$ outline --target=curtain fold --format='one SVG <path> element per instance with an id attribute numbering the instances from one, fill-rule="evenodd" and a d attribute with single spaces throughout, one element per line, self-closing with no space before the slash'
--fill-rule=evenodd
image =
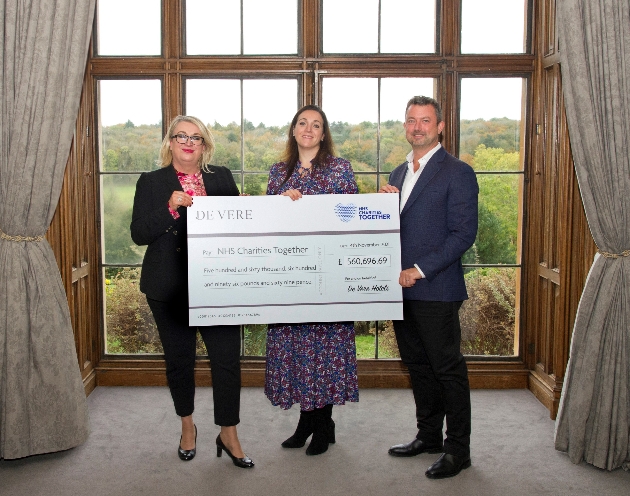
<path id="1" fill-rule="evenodd" d="M 579 463 L 583 460 L 600 468 L 612 470 L 630 462 L 630 147 L 630 3 L 626 0 L 562 0 L 557 3 L 557 22 L 560 45 L 562 81 L 569 132 L 577 177 L 589 227 L 599 251 L 592 266 L 579 304 L 556 425 L 555 440 L 556 449 L 567 452 L 572 462 Z"/>
<path id="2" fill-rule="evenodd" d="M 77 359 L 67 300 L 53 252 L 44 235 L 50 224 L 59 198 L 75 125 L 96 0 L 0 0 L 0 61 L 2 68 L 0 79 L 0 286 L 0 458 L 10 459 L 71 448 L 84 442 L 88 434 L 87 406 Z"/>

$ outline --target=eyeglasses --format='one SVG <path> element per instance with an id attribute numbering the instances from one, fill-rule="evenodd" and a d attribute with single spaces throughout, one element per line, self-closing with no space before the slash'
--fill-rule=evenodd
<path id="1" fill-rule="evenodd" d="M 170 137 L 176 139 L 177 143 L 181 144 L 185 144 L 187 143 L 189 139 L 193 145 L 200 145 L 204 144 L 204 138 L 200 136 L 189 136 L 183 133 L 179 133 Z"/>

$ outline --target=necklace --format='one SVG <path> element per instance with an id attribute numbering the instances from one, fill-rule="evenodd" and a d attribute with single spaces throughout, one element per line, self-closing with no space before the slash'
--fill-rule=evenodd
<path id="1" fill-rule="evenodd" d="M 303 177 L 311 172 L 311 170 L 312 166 L 307 168 L 298 163 L 296 166 L 298 170 L 299 175 L 302 177 Z"/>

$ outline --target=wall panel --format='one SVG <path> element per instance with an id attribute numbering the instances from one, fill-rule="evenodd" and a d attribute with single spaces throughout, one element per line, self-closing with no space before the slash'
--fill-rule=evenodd
<path id="1" fill-rule="evenodd" d="M 570 337 L 582 289 L 596 249 L 588 228 L 579 194 L 571 153 L 562 92 L 561 70 L 555 24 L 555 0 L 544 0 L 536 4 L 537 29 L 535 39 L 538 49 L 538 77 L 534 86 L 535 135 L 531 148 L 532 161 L 528 187 L 528 221 L 526 227 L 526 267 L 523 327 L 527 336 L 526 361 L 532 370 L 529 380 L 530 390 L 549 408 L 552 419 L 556 417 L 569 351 Z"/>

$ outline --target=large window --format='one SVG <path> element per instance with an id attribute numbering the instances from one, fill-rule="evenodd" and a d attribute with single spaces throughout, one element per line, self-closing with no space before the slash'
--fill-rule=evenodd
<path id="1" fill-rule="evenodd" d="M 520 280 L 521 212 L 523 184 L 523 135 L 522 128 L 524 103 L 522 97 L 527 87 L 527 78 L 479 78 L 463 77 L 460 81 L 459 157 L 474 167 L 480 188 L 479 203 L 479 227 L 476 242 L 462 259 L 467 266 L 466 275 L 467 289 L 473 297 L 462 307 L 463 335 L 463 350 L 469 355 L 517 355 L 517 335 L 518 299 Z"/>
<path id="2" fill-rule="evenodd" d="M 167 123 L 178 114 L 196 115 L 209 125 L 217 144 L 213 163 L 230 168 L 241 191 L 253 195 L 265 194 L 268 170 L 283 151 L 289 121 L 301 104 L 321 104 L 329 119 L 338 155 L 351 161 L 361 193 L 375 192 L 410 150 L 402 126 L 407 99 L 419 94 L 435 97 L 443 106 L 446 124 L 442 145 L 475 168 L 480 186 L 479 234 L 473 247 L 463 256 L 470 299 L 462 306 L 462 350 L 469 356 L 517 357 L 521 262 L 523 186 L 526 163 L 526 114 L 533 57 L 528 52 L 528 0 L 267 0 L 134 0 L 98 0 L 91 74 L 95 83 L 99 136 L 102 260 L 106 354 L 161 354 L 157 332 L 138 283 L 144 248 L 133 245 L 128 232 L 136 180 L 141 172 L 154 169 Z M 398 354 L 391 322 L 356 322 L 358 358 L 396 358 Z M 266 325 L 242 326 L 243 356 L 264 356 Z M 143 19 L 127 27 L 124 18 Z"/>

